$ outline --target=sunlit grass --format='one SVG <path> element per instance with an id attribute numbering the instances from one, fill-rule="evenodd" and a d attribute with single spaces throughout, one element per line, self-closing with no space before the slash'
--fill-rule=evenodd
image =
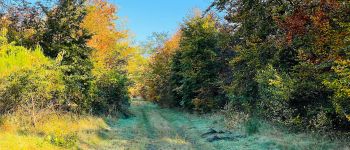
<path id="1" fill-rule="evenodd" d="M 96 147 L 103 146 L 109 144 L 98 134 L 103 130 L 107 130 L 108 126 L 102 118 L 100 118 L 89 116 L 81 116 L 79 117 L 74 115 L 66 114 L 62 115 L 57 114 L 48 116 L 37 123 L 35 127 L 29 124 L 25 124 L 21 121 L 25 120 L 18 116 L 14 115 L 9 116 L 2 118 L 0 129 L 0 148 L 11 149 L 17 150 L 18 149 L 28 150 L 43 149 L 47 150 L 54 149 L 90 149 Z"/>
<path id="2" fill-rule="evenodd" d="M 166 143 L 178 145 L 186 145 L 190 144 L 189 142 L 180 137 L 171 138 L 167 137 L 163 138 L 160 140 Z"/>
<path id="3" fill-rule="evenodd" d="M 44 138 L 33 135 L 22 135 L 14 133 L 2 132 L 0 134 L 0 147 L 1 149 L 12 150 L 53 150 L 60 149 L 62 148 L 53 145 L 48 142 L 46 142 Z"/>

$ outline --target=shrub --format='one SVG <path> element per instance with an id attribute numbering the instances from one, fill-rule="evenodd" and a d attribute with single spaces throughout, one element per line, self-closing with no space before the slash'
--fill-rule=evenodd
<path id="1" fill-rule="evenodd" d="M 34 126 L 39 118 L 43 117 L 39 115 L 45 110 L 57 108 L 62 102 L 63 94 L 62 92 L 64 88 L 62 81 L 62 76 L 51 59 L 46 58 L 38 46 L 34 51 L 28 50 L 23 47 L 14 45 L 13 43 L 9 44 L 2 38 L 0 49 L 0 114 L 9 113 L 17 111 L 20 111 L 24 113 L 23 115 L 31 116 L 31 122 Z M 2 37 L 7 33 L 4 29 Z"/>
<path id="2" fill-rule="evenodd" d="M 346 117 L 350 122 L 350 84 L 349 86 L 350 78 L 350 61 L 348 60 L 339 60 L 341 61 L 336 61 L 336 65 L 331 68 L 335 71 L 334 76 L 331 78 L 324 81 L 324 84 L 328 87 L 334 90 L 334 93 L 331 98 L 332 103 L 335 108 L 336 112 L 341 116 L 345 118 Z"/>
<path id="3" fill-rule="evenodd" d="M 236 129 L 241 127 L 241 125 L 249 119 L 249 115 L 246 113 L 245 113 L 242 111 L 236 110 L 238 109 L 233 106 L 235 105 L 229 104 L 224 107 L 224 113 L 225 117 L 224 119 L 226 127 L 233 129 Z"/>
<path id="4" fill-rule="evenodd" d="M 38 47 L 33 51 L 27 49 L 21 46 L 16 46 L 15 43 L 8 43 L 7 39 L 6 38 L 7 31 L 6 29 L 2 29 L 0 35 L 0 78 L 8 77 L 11 73 L 19 71 L 25 69 L 30 69 L 34 67 L 40 67 L 44 65 L 47 65 L 51 63 L 49 59 L 44 56 L 40 48 Z"/>
<path id="5" fill-rule="evenodd" d="M 16 72 L 12 74 L 4 80 L 3 85 L 4 88 L 0 89 L 0 96 L 1 94 L 0 102 L 0 106 L 2 109 L 2 113 L 9 112 L 20 111 L 24 113 L 24 115 L 30 115 L 32 118 L 32 122 L 34 126 L 36 121 L 36 120 L 40 118 L 40 112 L 44 112 L 46 110 L 58 108 L 62 103 L 63 94 L 62 92 L 64 88 L 62 83 L 60 79 L 60 73 L 54 70 L 48 70 L 41 68 L 42 69 L 23 70 L 20 72 Z"/>
<path id="6" fill-rule="evenodd" d="M 120 112 L 125 114 L 129 105 L 129 99 L 127 86 L 128 82 L 126 76 L 116 71 L 109 71 L 98 78 L 95 84 L 95 89 L 96 99 L 98 99 L 92 103 L 93 111 L 98 114 L 115 115 Z"/>
<path id="7" fill-rule="evenodd" d="M 258 104 L 260 113 L 267 118 L 281 123 L 285 123 L 284 121 L 291 118 L 293 114 L 293 110 L 289 106 L 289 100 L 293 91 L 294 81 L 286 74 L 280 73 L 269 64 L 265 69 L 258 71 L 258 72 L 255 78 L 256 82 L 258 82 L 260 102 L 259 100 Z"/>
<path id="8" fill-rule="evenodd" d="M 260 126 L 261 128 L 261 124 L 257 118 L 250 118 L 245 124 L 245 130 L 248 135 L 252 135 L 258 133 L 259 131 Z"/>

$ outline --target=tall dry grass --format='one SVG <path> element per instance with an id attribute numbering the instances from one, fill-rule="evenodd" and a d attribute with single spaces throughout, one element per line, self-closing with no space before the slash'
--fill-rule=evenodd
<path id="1" fill-rule="evenodd" d="M 39 119 L 34 127 L 31 123 L 31 118 L 28 116 L 24 116 L 19 113 L 14 113 L 14 114 L 2 116 L 0 120 L 0 148 L 9 149 L 22 149 L 27 150 L 43 149 L 47 150 L 54 149 L 91 149 L 91 147 L 96 147 L 100 145 L 105 145 L 106 143 L 99 135 L 100 132 L 108 129 L 108 125 L 105 123 L 104 119 L 90 116 L 79 116 L 67 113 L 51 113 Z"/>

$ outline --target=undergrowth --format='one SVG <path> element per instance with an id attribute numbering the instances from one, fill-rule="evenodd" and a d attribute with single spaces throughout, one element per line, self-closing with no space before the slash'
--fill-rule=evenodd
<path id="1" fill-rule="evenodd" d="M 287 126 L 269 121 L 266 120 L 260 117 L 250 115 L 246 113 L 238 111 L 235 108 L 228 107 L 221 113 L 225 116 L 224 119 L 224 123 L 227 129 L 231 129 L 237 132 L 241 132 L 247 136 L 244 140 L 239 140 L 234 144 L 240 149 L 245 149 L 246 144 L 253 145 L 254 149 L 313 149 L 317 150 L 322 149 L 349 149 L 350 147 L 349 142 L 348 144 L 349 139 L 347 138 L 345 133 L 338 134 L 335 132 L 329 133 L 319 132 L 315 132 L 311 130 L 306 130 L 303 132 L 296 132 L 296 130 Z M 226 145 L 224 143 L 223 147 Z"/>
<path id="2" fill-rule="evenodd" d="M 36 126 L 26 123 L 27 117 L 16 115 L 17 114 L 10 115 L 0 118 L 0 147 L 6 149 L 26 149 L 30 150 L 35 149 L 43 149 L 47 150 L 54 149 L 89 149 L 106 144 L 102 137 L 99 136 L 99 133 L 103 130 L 108 129 L 108 125 L 105 123 L 104 119 L 90 116 L 79 116 L 71 114 L 58 113 L 54 113 L 54 114 L 46 116 L 45 119 L 39 120 Z"/>

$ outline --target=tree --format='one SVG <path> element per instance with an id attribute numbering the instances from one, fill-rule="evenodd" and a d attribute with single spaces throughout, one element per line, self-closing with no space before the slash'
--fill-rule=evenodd
<path id="1" fill-rule="evenodd" d="M 171 70 L 171 64 L 173 59 L 173 55 L 175 54 L 179 47 L 179 43 L 181 36 L 181 32 L 179 31 L 155 50 L 157 51 L 151 55 L 149 59 L 149 63 L 145 72 L 146 79 L 145 83 L 147 87 L 148 94 L 147 98 L 160 104 L 164 106 L 178 106 L 178 104 L 172 96 L 173 90 L 172 92 L 172 87 L 170 82 Z"/>
<path id="2" fill-rule="evenodd" d="M 347 80 L 346 73 L 344 65 L 347 61 L 348 29 L 349 27 L 345 18 L 348 11 L 347 7 L 348 3 L 340 0 L 320 1 L 279 1 L 271 0 L 265 1 L 249 0 L 243 1 L 217 0 L 212 3 L 211 7 L 215 7 L 220 11 L 224 11 L 226 14 L 225 18 L 231 29 L 231 44 L 236 53 L 232 61 L 233 79 L 231 87 L 229 88 L 230 96 L 235 104 L 240 108 L 248 108 L 243 110 L 255 112 L 260 109 L 271 110 L 279 110 L 273 105 L 269 105 L 270 100 L 265 97 L 289 95 L 283 98 L 288 102 L 282 107 L 288 107 L 293 110 L 292 119 L 290 120 L 284 118 L 284 122 L 294 121 L 298 124 L 306 125 L 311 128 L 315 127 L 319 127 L 322 122 L 331 122 L 339 125 L 344 123 L 343 118 L 347 115 L 346 92 L 344 84 Z M 273 76 L 279 76 L 284 75 L 277 87 L 273 84 L 269 85 L 270 80 L 275 80 Z M 318 120 L 317 116 L 324 115 L 327 121 Z M 262 103 L 270 108 L 256 107 Z M 276 89 L 281 93 L 271 93 L 271 89 Z M 283 86 L 293 88 L 286 91 Z M 335 112 L 337 112 L 343 115 L 336 115 Z M 271 68 L 267 71 L 263 71 L 267 68 Z M 326 124 L 330 129 L 330 124 Z"/>
<path id="3" fill-rule="evenodd" d="M 87 14 L 80 26 L 92 34 L 92 38 L 87 41 L 87 45 L 93 48 L 91 57 L 94 67 L 92 72 L 95 79 L 92 83 L 92 94 L 94 99 L 92 105 L 93 113 L 109 115 L 115 115 L 118 113 L 127 113 L 127 109 L 129 105 L 129 98 L 128 87 L 131 83 L 129 78 L 134 79 L 130 72 L 134 73 L 135 69 L 139 66 L 133 66 L 141 61 L 137 57 L 137 49 L 131 47 L 128 41 L 128 32 L 120 28 L 117 24 L 119 20 L 118 19 L 116 6 L 103 0 L 90 0 L 87 6 Z"/>
<path id="4" fill-rule="evenodd" d="M 226 98 L 222 88 L 222 84 L 219 79 L 221 71 L 225 63 L 220 61 L 220 56 L 222 49 L 219 40 L 221 38 L 218 23 L 213 15 L 208 15 L 204 17 L 196 16 L 188 20 L 181 28 L 181 36 L 179 46 L 179 51 L 176 51 L 172 66 L 173 80 L 182 79 L 179 81 L 169 81 L 178 86 L 172 88 L 175 89 L 177 97 L 181 97 L 180 105 L 186 108 L 204 112 L 211 111 L 212 109 L 219 108 L 226 103 Z"/>
<path id="5" fill-rule="evenodd" d="M 151 36 L 149 36 L 146 42 L 142 42 L 141 44 L 142 50 L 145 56 L 146 55 L 151 55 L 156 52 L 157 52 L 157 50 L 162 48 L 163 44 L 169 39 L 169 37 L 168 33 L 164 32 L 153 32 Z"/>
<path id="6" fill-rule="evenodd" d="M 25 46 L 25 47 L 34 49 L 39 43 L 42 37 L 44 25 L 43 13 L 39 6 L 24 0 L 20 2 L 12 2 L 15 4 L 8 4 L 5 8 L 6 12 L 0 15 L 1 20 L 0 26 L 8 29 L 8 33 L 7 36 L 9 41 L 15 41 L 17 45 Z"/>
<path id="7" fill-rule="evenodd" d="M 116 14 L 117 10 L 115 6 L 105 1 L 101 0 L 91 0 L 87 7 L 87 13 L 82 22 L 80 26 L 88 31 L 92 34 L 92 38 L 87 41 L 87 45 L 93 48 L 92 55 L 92 59 L 94 63 L 94 67 L 95 67 L 94 71 L 106 71 L 110 70 L 115 62 L 110 62 L 112 54 L 113 56 L 115 52 L 118 51 L 117 44 L 120 43 L 127 38 L 127 31 L 120 30 L 115 22 L 119 22 L 118 17 Z"/>
<path id="8" fill-rule="evenodd" d="M 92 49 L 88 47 L 87 42 L 91 36 L 85 29 L 80 26 L 86 14 L 85 1 L 83 0 L 74 0 L 68 1 L 60 0 L 57 6 L 48 12 L 47 13 L 46 30 L 43 36 L 43 40 L 40 44 L 43 48 L 46 55 L 52 58 L 56 58 L 59 54 L 63 56 L 61 64 L 62 71 L 65 75 L 64 79 L 66 86 L 67 99 L 70 106 L 74 107 L 78 106 L 77 109 L 79 112 L 86 111 L 89 107 L 90 103 L 89 93 L 92 77 L 91 73 L 92 65 L 90 58 L 90 56 Z"/>

